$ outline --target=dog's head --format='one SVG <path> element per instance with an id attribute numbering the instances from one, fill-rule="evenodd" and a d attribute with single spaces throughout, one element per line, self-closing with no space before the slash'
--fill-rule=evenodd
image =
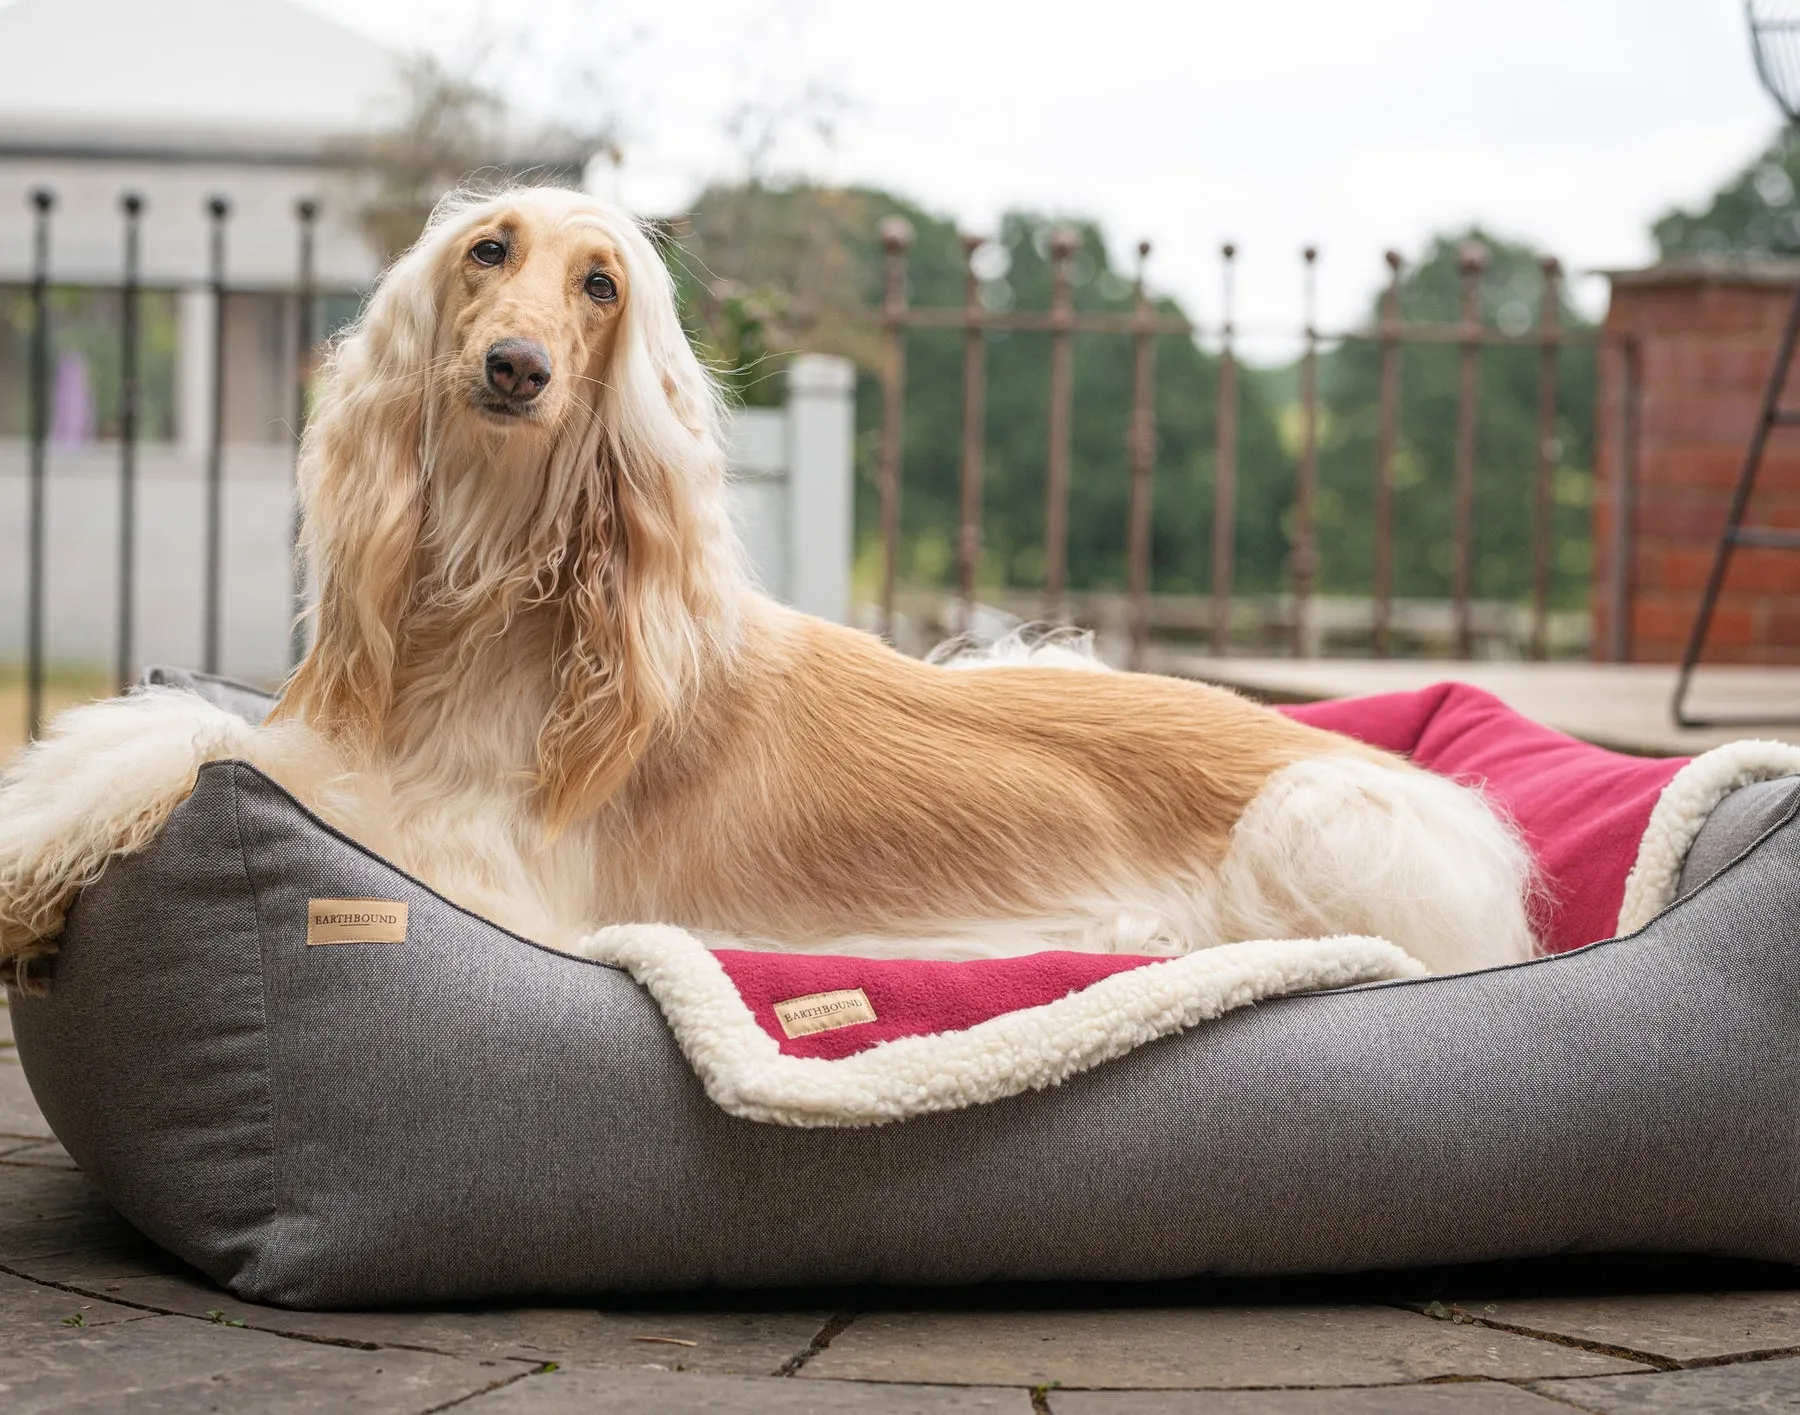
<path id="1" fill-rule="evenodd" d="M 307 554 L 317 600 L 314 646 L 290 684 L 281 709 L 341 738 L 378 741 L 389 712 L 410 623 L 429 610 L 438 628 L 464 614 L 470 633 L 492 633 L 521 607 L 551 605 L 560 613 L 555 700 L 537 744 L 545 814 L 555 824 L 589 812 L 615 790 L 650 740 L 678 711 L 699 665 L 729 636 L 741 576 L 724 504 L 716 390 L 681 330 L 668 274 L 653 243 L 630 216 L 578 192 L 534 187 L 484 199 L 458 194 L 440 204 L 420 241 L 391 267 L 323 369 L 299 467 Z"/>

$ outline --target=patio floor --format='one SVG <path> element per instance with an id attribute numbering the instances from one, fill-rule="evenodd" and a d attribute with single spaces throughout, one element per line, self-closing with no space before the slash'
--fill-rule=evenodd
<path id="1" fill-rule="evenodd" d="M 1269 701 L 1294 702 L 1416 689 L 1447 680 L 1465 681 L 1492 693 L 1524 715 L 1603 746 L 1646 755 L 1689 755 L 1742 737 L 1800 741 L 1800 726 L 1755 724 L 1723 728 L 1685 729 L 1675 727 L 1668 711 L 1676 676 L 1672 666 L 1555 662 L 1546 663 L 1412 660 L 1220 658 L 1160 649 L 1153 652 L 1150 668 L 1229 685 Z M 1688 709 L 1695 715 L 1800 717 L 1800 668 L 1704 667 L 1696 675 Z"/>
<path id="2" fill-rule="evenodd" d="M 1714 1261 L 1632 1258 L 1565 1260 L 1353 1278 L 1113 1287 L 1050 1285 L 953 1291 L 874 1290 L 616 1298 L 559 1307 L 310 1314 L 242 1304 L 147 1244 L 100 1199 L 54 1139 L 29 1093 L 0 1008 L 0 1357 L 0 1406 L 11 1415 L 74 1411 L 438 1412 L 718 1412 L 722 1415 L 975 1415 L 1320 1415 L 1555 1415 L 1560 1412 L 1717 1412 L 1800 1408 L 1800 1269 Z"/>

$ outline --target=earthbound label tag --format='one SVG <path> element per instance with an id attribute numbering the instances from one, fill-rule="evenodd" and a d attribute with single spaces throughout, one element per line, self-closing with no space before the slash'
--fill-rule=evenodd
<path id="1" fill-rule="evenodd" d="M 355 943 L 405 943 L 409 908 L 408 903 L 375 899 L 311 899 L 308 906 L 306 943 L 310 946 Z"/>
<path id="2" fill-rule="evenodd" d="M 803 996 L 775 1003 L 774 1011 L 786 1035 L 790 1039 L 877 1020 L 877 1015 L 863 990 L 859 988 Z"/>

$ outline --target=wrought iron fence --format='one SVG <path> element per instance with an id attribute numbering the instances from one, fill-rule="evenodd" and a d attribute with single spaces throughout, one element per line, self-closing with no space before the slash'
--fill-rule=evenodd
<path id="1" fill-rule="evenodd" d="M 43 714 L 46 677 L 46 553 L 47 455 L 50 438 L 52 234 L 57 202 L 52 189 L 32 191 L 33 227 L 28 307 L 25 619 L 25 690 L 28 733 L 34 736 Z M 123 230 L 123 259 L 116 291 L 120 300 L 119 344 L 117 593 L 113 678 L 122 691 L 134 675 L 134 597 L 139 583 L 136 556 L 142 378 L 142 228 L 147 204 L 140 194 L 128 190 L 118 198 Z M 232 204 L 224 195 L 207 198 L 208 242 L 207 287 L 212 299 L 210 370 L 204 450 L 201 621 L 202 668 L 213 673 L 220 668 L 222 611 L 225 591 L 223 565 L 227 359 L 227 246 Z M 354 293 L 322 290 L 315 276 L 315 240 L 320 204 L 308 198 L 294 206 L 295 250 L 294 281 L 286 290 L 256 289 L 294 301 L 297 339 L 291 425 L 296 448 L 306 418 L 310 364 L 321 332 L 316 313 L 324 295 Z M 287 528 L 293 625 L 289 648 L 290 663 L 304 650 L 301 569 L 294 547 L 299 526 L 292 520 Z"/>
<path id="2" fill-rule="evenodd" d="M 984 239 L 964 235 L 964 300 L 960 306 L 914 307 L 907 299 L 911 227 L 899 217 L 883 225 L 886 295 L 878 316 L 886 331 L 879 482 L 882 559 L 879 613 L 887 632 L 895 626 L 908 330 L 957 328 L 964 332 L 960 513 L 955 545 L 956 594 L 966 613 L 974 603 L 981 556 L 986 340 L 995 331 L 1032 331 L 1049 337 L 1048 442 L 1044 457 L 1045 533 L 1042 614 L 1059 621 L 1068 605 L 1067 560 L 1073 336 L 1129 337 L 1133 345 L 1131 411 L 1125 445 L 1129 484 L 1126 527 L 1129 663 L 1142 667 L 1150 628 L 1151 491 L 1156 459 L 1156 340 L 1163 335 L 1213 339 L 1219 352 L 1209 639 L 1213 653 L 1227 652 L 1233 600 L 1240 380 L 1231 292 L 1235 246 L 1223 246 L 1225 303 L 1215 327 L 1155 310 L 1143 280 L 1150 244 L 1140 242 L 1132 311 L 1077 311 L 1073 303 L 1076 234 L 1059 229 L 1048 242 L 1053 282 L 1048 310 L 992 310 L 983 305 L 975 261 Z M 1287 567 L 1291 609 L 1288 631 L 1296 655 L 1306 652 L 1309 610 L 1317 587 L 1315 508 L 1319 468 L 1319 354 L 1324 343 L 1374 342 L 1380 351 L 1379 414 L 1374 489 L 1373 653 L 1390 655 L 1394 617 L 1394 495 L 1401 403 L 1401 349 L 1410 344 L 1453 345 L 1460 352 L 1453 482 L 1452 636 L 1458 658 L 1471 656 L 1479 382 L 1483 351 L 1504 345 L 1539 349 L 1537 451 L 1532 481 L 1530 654 L 1545 657 L 1550 608 L 1552 479 L 1558 411 L 1558 359 L 1563 348 L 1595 343 L 1596 333 L 1561 321 L 1562 270 L 1554 257 L 1542 260 L 1543 290 L 1538 326 L 1514 335 L 1486 325 L 1480 312 L 1484 250 L 1468 244 L 1460 257 L 1461 318 L 1452 324 L 1405 321 L 1400 313 L 1401 258 L 1388 252 L 1389 275 L 1375 327 L 1324 331 L 1315 320 L 1317 249 L 1304 250 L 1305 311 L 1299 372 L 1300 424 L 1292 548 Z"/>
<path id="3" fill-rule="evenodd" d="M 1125 460 L 1128 479 L 1126 620 L 1130 662 L 1141 667 L 1152 623 L 1150 545 L 1157 438 L 1154 411 L 1157 339 L 1167 336 L 1211 340 L 1218 357 L 1210 601 L 1205 630 L 1215 654 L 1228 649 L 1234 588 L 1240 372 L 1230 283 L 1237 251 L 1223 246 L 1225 303 L 1214 326 L 1156 310 L 1143 282 L 1149 243 L 1141 244 L 1130 311 L 1077 311 L 1074 303 L 1076 235 L 1060 229 L 1051 235 L 1052 292 L 1048 310 L 994 310 L 984 306 L 975 262 L 983 240 L 964 237 L 964 299 L 960 306 L 914 306 L 907 299 L 910 228 L 896 219 L 884 224 L 885 300 L 876 315 L 886 330 L 879 466 L 882 625 L 894 625 L 900 536 L 907 332 L 920 328 L 963 332 L 963 393 L 954 581 L 964 610 L 974 602 L 981 561 L 987 341 L 996 330 L 1035 332 L 1049 338 L 1048 439 L 1044 456 L 1044 618 L 1060 619 L 1071 605 L 1067 551 L 1074 337 L 1126 338 L 1132 342 L 1132 387 Z M 1538 348 L 1537 454 L 1532 479 L 1530 653 L 1544 657 L 1551 585 L 1551 489 L 1558 411 L 1558 359 L 1564 348 L 1595 341 L 1594 331 L 1567 327 L 1560 320 L 1561 268 L 1547 258 L 1538 326 L 1517 335 L 1486 325 L 1481 315 L 1482 252 L 1465 248 L 1460 267 L 1461 319 L 1449 324 L 1405 321 L 1400 310 L 1401 261 L 1392 253 L 1375 326 L 1326 332 L 1315 321 L 1316 250 L 1303 253 L 1306 301 L 1299 370 L 1299 419 L 1286 632 L 1297 653 L 1304 653 L 1318 585 L 1315 507 L 1319 476 L 1321 346 L 1371 341 L 1379 350 L 1379 403 L 1374 476 L 1373 653 L 1392 652 L 1394 619 L 1394 501 L 1401 404 L 1401 350 L 1411 344 L 1454 345 L 1459 357 L 1453 496 L 1452 638 L 1459 657 L 1471 654 L 1479 377 L 1484 350 L 1505 345 Z M 25 605 L 26 715 L 33 734 L 42 717 L 45 685 L 45 514 L 50 392 L 53 191 L 35 191 L 29 299 Z M 130 191 L 120 196 L 124 256 L 119 278 L 118 565 L 114 675 L 121 688 L 132 677 L 141 377 L 141 232 L 146 203 Z M 220 668 L 225 460 L 227 246 L 233 207 L 222 195 L 206 201 L 212 346 L 203 460 L 201 662 L 209 672 Z M 316 200 L 294 205 L 294 281 L 274 294 L 294 302 L 293 437 L 304 427 L 321 297 L 355 292 L 321 289 L 315 272 Z M 289 524 L 293 662 L 303 650 L 301 567 L 292 552 L 297 526 Z"/>

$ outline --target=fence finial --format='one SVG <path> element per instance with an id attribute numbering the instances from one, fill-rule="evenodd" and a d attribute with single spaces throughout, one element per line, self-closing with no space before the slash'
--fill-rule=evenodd
<path id="1" fill-rule="evenodd" d="M 879 229 L 880 236 L 884 249 L 890 253 L 900 253 L 909 249 L 914 239 L 914 231 L 910 222 L 902 216 L 893 215 L 882 219 Z"/>

